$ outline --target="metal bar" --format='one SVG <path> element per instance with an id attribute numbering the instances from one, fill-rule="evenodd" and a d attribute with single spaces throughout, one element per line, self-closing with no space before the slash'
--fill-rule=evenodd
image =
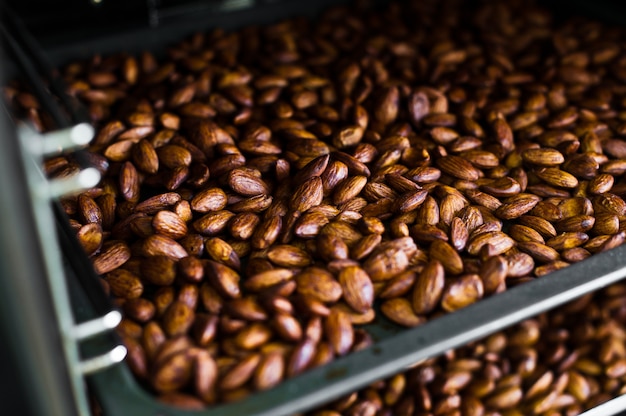
<path id="1" fill-rule="evenodd" d="M 439 355 L 448 350 L 461 346 L 613 283 L 626 277 L 626 268 L 623 260 L 626 255 L 626 246 L 621 246 L 611 251 L 598 254 L 582 262 L 476 303 L 466 308 L 433 320 L 421 326 L 385 338 L 368 348 L 336 360 L 326 366 L 314 369 L 287 381 L 268 391 L 256 393 L 241 401 L 211 408 L 205 412 L 196 412 L 192 414 L 211 416 L 246 415 L 251 416 L 273 416 L 288 415 L 310 409 L 359 389 L 373 382 L 400 372 L 423 360 Z M 92 376 L 99 391 L 108 393 L 100 397 L 106 414 L 115 415 L 124 412 L 135 415 L 151 415 L 155 412 L 183 415 L 192 413 L 172 409 L 158 402 L 139 387 L 129 374 L 127 367 L 120 366 Z"/>
<path id="2" fill-rule="evenodd" d="M 82 415 L 89 415 L 89 407 L 85 393 L 83 376 L 77 342 L 73 335 L 74 321 L 69 299 L 65 275 L 61 260 L 61 252 L 58 245 L 54 218 L 51 206 L 52 198 L 58 196 L 57 192 L 69 192 L 79 190 L 71 185 L 82 187 L 87 186 L 93 186 L 94 173 L 99 179 L 99 173 L 95 169 L 86 173 L 84 171 L 75 176 L 76 180 L 68 178 L 62 185 L 58 182 L 49 184 L 36 164 L 41 161 L 41 154 L 32 154 L 33 146 L 26 144 L 31 142 L 45 139 L 30 129 L 22 128 L 19 132 L 19 142 L 21 150 L 21 160 L 24 167 L 28 190 L 32 201 L 33 217 L 36 239 L 41 248 L 41 253 L 45 271 L 43 275 L 47 280 L 50 291 L 54 313 L 63 346 L 63 360 L 67 367 L 67 371 L 70 376 L 69 387 L 72 391 L 73 403 L 77 412 Z"/>
<path id="3" fill-rule="evenodd" d="M 127 349 L 122 345 L 118 345 L 108 352 L 99 356 L 82 361 L 79 367 L 82 374 L 86 375 L 100 371 L 122 361 L 126 357 Z"/>
<path id="4" fill-rule="evenodd" d="M 122 321 L 122 314 L 118 311 L 112 311 L 103 316 L 74 326 L 72 333 L 75 339 L 80 341 L 94 336 L 115 328 Z"/>
<path id="5" fill-rule="evenodd" d="M 37 152 L 45 156 L 51 156 L 55 154 L 70 151 L 86 145 L 92 140 L 94 133 L 94 127 L 86 123 L 81 123 L 69 128 L 46 133 L 45 140 L 40 141 L 40 147 L 31 149 L 33 152 Z"/>
<path id="6" fill-rule="evenodd" d="M 14 363 L 19 373 L 15 375 L 15 383 L 26 382 L 28 402 L 22 404 L 21 414 L 47 414 L 73 416 L 78 414 L 74 405 L 76 390 L 72 388 L 72 374 L 64 364 L 64 342 L 57 328 L 57 318 L 50 299 L 48 283 L 44 278 L 46 272 L 42 252 L 44 248 L 37 237 L 41 230 L 36 222 L 34 208 L 36 204 L 33 195 L 28 192 L 28 183 L 18 141 L 7 126 L 8 114 L 0 108 L 0 121 L 2 149 L 0 153 L 0 187 L 6 195 L 0 205 L 0 258 L 0 296 L 0 309 L 3 326 L 11 331 L 1 341 L 15 351 L 18 360 Z"/>
<path id="7" fill-rule="evenodd" d="M 622 414 L 621 412 L 626 411 L 626 393 L 625 395 L 621 395 L 597 406 L 584 412 L 579 415 L 581 416 L 611 416 L 615 415 Z"/>
<path id="8" fill-rule="evenodd" d="M 99 183 L 101 175 L 97 169 L 93 168 L 87 168 L 70 177 L 52 180 L 46 183 L 43 183 L 38 190 L 41 194 L 47 194 L 52 198 L 57 198 L 61 196 L 78 192 L 95 186 Z"/>

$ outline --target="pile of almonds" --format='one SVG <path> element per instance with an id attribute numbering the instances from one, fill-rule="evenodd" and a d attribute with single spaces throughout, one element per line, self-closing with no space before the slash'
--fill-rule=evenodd
<path id="1" fill-rule="evenodd" d="M 626 236 L 626 140 L 626 77 L 625 32 L 590 20 L 572 19 L 556 23 L 548 12 L 521 1 L 472 3 L 428 0 L 388 4 L 383 11 L 358 6 L 332 8 L 314 22 L 298 18 L 230 33 L 218 29 L 192 37 L 169 49 L 163 61 L 146 52 L 137 57 L 124 53 L 70 64 L 62 71 L 71 93 L 87 104 L 98 133 L 89 147 L 91 163 L 105 175 L 99 187 L 62 201 L 77 235 L 105 285 L 126 315 L 118 330 L 129 350 L 128 364 L 136 376 L 165 402 L 194 407 L 233 401 L 371 344 L 371 338 L 362 327 L 380 314 L 408 328 L 622 244 Z M 474 361 L 457 363 L 455 352 L 420 367 L 465 371 L 450 387 L 434 369 L 418 389 L 399 390 L 384 383 L 358 395 L 384 395 L 385 407 L 404 406 L 421 414 L 458 414 L 465 397 L 498 410 L 498 393 L 516 387 L 514 395 L 536 414 L 535 402 L 543 389 L 532 395 L 518 385 L 535 372 L 510 366 L 540 347 L 506 341 L 532 324 L 535 331 L 551 331 L 552 314 L 502 335 L 507 343 L 480 343 L 458 353 L 475 355 Z M 45 131 L 51 124 L 30 94 L 14 83 L 4 90 L 17 112 Z M 561 400 L 566 387 L 554 390 L 564 406 L 579 409 L 617 391 L 598 383 L 583 400 L 578 393 Z M 513 381 L 485 380 L 494 384 L 481 396 L 478 388 L 463 390 L 488 363 Z M 62 156 L 45 161 L 45 173 L 56 178 L 71 175 L 80 168 L 71 157 Z M 541 369 L 563 378 L 572 367 L 547 360 Z M 354 395 L 343 405 L 354 414 L 377 414 L 357 406 L 369 407 Z M 437 409 L 423 405 L 426 397 L 445 397 Z M 413 386 L 411 372 L 388 381 Z M 387 401 L 387 389 L 398 398 Z"/>
<path id="2" fill-rule="evenodd" d="M 617 284 L 595 295 L 588 295 L 554 311 L 523 322 L 509 329 L 417 365 L 409 371 L 378 382 L 325 406 L 324 410 L 312 411 L 309 416 L 381 416 L 442 415 L 475 416 L 526 416 L 530 415 L 573 416 L 626 392 L 626 284 Z"/>

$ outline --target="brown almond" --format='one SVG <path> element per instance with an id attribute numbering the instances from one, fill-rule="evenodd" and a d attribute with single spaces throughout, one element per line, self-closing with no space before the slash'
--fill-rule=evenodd
<path id="1" fill-rule="evenodd" d="M 253 234 L 256 227 L 260 222 L 260 218 L 257 214 L 250 212 L 245 212 L 236 215 L 229 223 L 228 227 L 231 235 L 235 238 L 241 240 L 248 240 Z"/>
<path id="2" fill-rule="evenodd" d="M 507 273 L 507 277 L 521 277 L 528 276 L 532 272 L 535 265 L 534 259 L 530 255 L 523 252 L 517 252 L 507 256 L 508 269 Z"/>
<path id="3" fill-rule="evenodd" d="M 166 256 L 174 259 L 178 259 L 189 256 L 188 254 L 182 246 L 174 240 L 164 235 L 156 234 L 148 237 L 141 243 L 141 251 L 144 256 Z"/>
<path id="4" fill-rule="evenodd" d="M 216 237 L 206 239 L 205 246 L 206 252 L 211 259 L 239 271 L 240 265 L 240 259 L 232 246 L 225 241 Z"/>
<path id="5" fill-rule="evenodd" d="M 516 224 L 512 224 L 509 228 L 508 234 L 517 242 L 528 242 L 532 241 L 537 242 L 542 244 L 545 242 L 542 236 L 535 229 L 522 225 Z"/>
<path id="6" fill-rule="evenodd" d="M 588 235 L 582 232 L 567 232 L 558 235 L 546 241 L 546 245 L 558 251 L 574 248 L 579 246 L 585 243 L 589 239 Z"/>
<path id="7" fill-rule="evenodd" d="M 503 284 L 508 273 L 508 262 L 501 256 L 494 256 L 489 258 L 481 265 L 479 273 L 481 279 L 483 283 L 484 290 L 486 294 L 491 294 L 497 291 L 499 287 Z"/>
<path id="8" fill-rule="evenodd" d="M 334 190 L 333 197 L 333 204 L 339 205 L 344 203 L 356 197 L 362 190 L 367 182 L 367 177 L 356 175 L 348 178 L 337 185 Z"/>
<path id="9" fill-rule="evenodd" d="M 273 334 L 270 328 L 262 323 L 255 322 L 245 327 L 240 331 L 237 334 L 234 339 L 235 345 L 246 350 L 253 350 L 258 348 L 269 341 Z"/>
<path id="10" fill-rule="evenodd" d="M 501 254 L 507 251 L 515 245 L 515 241 L 506 234 L 499 231 L 492 231 L 488 232 L 485 232 L 473 238 L 469 243 L 467 249 L 470 254 L 474 255 L 478 255 L 482 247 L 486 244 L 492 245 L 494 249 L 492 255 L 496 255 Z"/>
<path id="11" fill-rule="evenodd" d="M 519 222 L 523 225 L 527 226 L 537 231 L 542 237 L 547 238 L 551 238 L 556 236 L 557 234 L 556 230 L 552 224 L 548 221 L 542 218 L 528 215 L 524 215 L 519 218 Z"/>
<path id="12" fill-rule="evenodd" d="M 528 213 L 537 217 L 540 217 L 551 222 L 560 221 L 563 217 L 563 212 L 560 207 L 545 201 L 539 201 L 532 210 L 531 209 Z"/>
<path id="13" fill-rule="evenodd" d="M 413 311 L 417 314 L 426 314 L 431 312 L 439 303 L 443 292 L 445 281 L 445 274 L 443 266 L 439 261 L 433 260 L 428 263 L 420 273 L 415 281 L 412 297 L 412 303 Z"/>
<path id="14" fill-rule="evenodd" d="M 280 382 L 283 378 L 285 370 L 285 357 L 280 352 L 276 351 L 267 354 L 263 356 L 256 369 L 253 379 L 253 384 L 257 390 L 264 390 L 272 388 Z"/>
<path id="15" fill-rule="evenodd" d="M 509 409 L 514 407 L 522 400 L 523 394 L 522 389 L 518 386 L 511 386 L 499 390 L 490 395 L 485 402 L 486 405 L 497 409 Z"/>
<path id="16" fill-rule="evenodd" d="M 302 270 L 295 278 L 297 285 L 297 292 L 305 296 L 309 296 L 323 302 L 336 302 L 342 295 L 342 290 L 341 286 L 330 273 L 323 269 L 313 267 Z"/>
<path id="17" fill-rule="evenodd" d="M 152 218 L 152 226 L 155 232 L 176 240 L 186 236 L 188 231 L 186 223 L 175 213 L 170 211 L 160 211 Z"/>
<path id="18" fill-rule="evenodd" d="M 323 198 L 323 191 L 322 180 L 318 177 L 314 177 L 304 182 L 296 188 L 292 197 L 291 198 L 289 206 L 292 211 L 299 212 L 305 212 L 310 208 L 319 205 Z"/>
<path id="19" fill-rule="evenodd" d="M 466 224 L 458 216 L 452 219 L 450 226 L 450 237 L 449 241 L 456 251 L 462 252 L 468 241 L 469 237 L 469 233 Z"/>
<path id="20" fill-rule="evenodd" d="M 480 186 L 480 189 L 490 195 L 497 197 L 506 197 L 516 195 L 522 191 L 521 185 L 514 179 L 509 177 L 505 177 L 503 178 L 497 179 L 494 181 Z"/>
<path id="21" fill-rule="evenodd" d="M 181 201 L 181 195 L 175 192 L 170 192 L 157 195 L 149 198 L 143 201 L 138 203 L 135 207 L 135 212 L 141 212 L 146 214 L 151 215 L 175 205 L 177 203 Z"/>
<path id="22" fill-rule="evenodd" d="M 426 199 L 428 195 L 428 191 L 424 190 L 416 190 L 404 194 L 398 197 L 394 203 L 393 208 L 396 212 L 403 213 L 413 211 L 419 207 Z"/>
<path id="23" fill-rule="evenodd" d="M 196 394 L 206 403 L 213 403 L 216 399 L 216 384 L 218 377 L 218 365 L 208 352 L 203 351 L 195 355 L 194 359 L 193 370 L 194 389 Z"/>
<path id="24" fill-rule="evenodd" d="M 354 341 L 354 331 L 348 315 L 341 311 L 335 308 L 332 308 L 330 314 L 325 318 L 324 325 L 325 333 L 336 355 L 341 356 L 347 354 L 350 350 Z"/>
<path id="25" fill-rule="evenodd" d="M 170 257 L 157 255 L 159 256 L 152 256 L 146 259 L 142 260 L 140 267 L 141 275 L 143 279 L 152 284 L 160 286 L 164 286 L 171 285 L 176 277 L 176 260 Z"/>
<path id="26" fill-rule="evenodd" d="M 180 301 L 174 301 L 166 310 L 162 318 L 163 328 L 166 334 L 171 337 L 183 335 L 189 330 L 194 320 L 194 314 L 193 309 L 186 304 Z"/>
<path id="27" fill-rule="evenodd" d="M 268 258 L 276 265 L 282 267 L 291 268 L 289 267 L 300 268 L 305 267 L 311 264 L 312 260 L 307 252 L 293 245 L 278 245 L 270 248 L 267 253 Z"/>
<path id="28" fill-rule="evenodd" d="M 518 242 L 518 248 L 528 254 L 534 259 L 539 262 L 550 262 L 559 259 L 559 253 L 555 250 L 548 246 L 538 242 Z"/>
<path id="29" fill-rule="evenodd" d="M 349 126 L 343 128 L 337 133 L 333 139 L 333 145 L 340 149 L 357 145 L 361 140 L 363 136 L 364 131 L 362 127 L 358 126 Z"/>
<path id="30" fill-rule="evenodd" d="M 115 270 L 129 260 L 131 255 L 129 247 L 124 242 L 117 241 L 105 246 L 101 252 L 93 258 L 93 263 L 96 273 L 103 274 Z"/>
<path id="31" fill-rule="evenodd" d="M 609 193 L 605 193 L 605 194 L 594 197 L 592 201 L 594 209 L 596 213 L 603 212 L 611 214 L 616 215 L 621 218 L 626 215 L 626 203 L 623 199 L 616 195 Z"/>
<path id="32" fill-rule="evenodd" d="M 409 263 L 407 255 L 401 250 L 393 248 L 389 248 L 373 254 L 362 264 L 364 269 L 375 283 L 377 281 L 387 280 L 404 271 L 407 267 Z"/>
<path id="33" fill-rule="evenodd" d="M 248 290 L 255 291 L 259 291 L 284 282 L 288 281 L 294 276 L 295 272 L 289 269 L 272 269 L 249 277 L 245 280 L 244 285 Z"/>
<path id="34" fill-rule="evenodd" d="M 317 237 L 317 254 L 325 260 L 330 261 L 348 259 L 348 247 L 340 237 L 332 234 L 322 234 Z"/>
<path id="35" fill-rule="evenodd" d="M 535 207 L 540 200 L 540 197 L 530 194 L 520 194 L 507 199 L 500 207 L 496 209 L 495 214 L 498 218 L 505 220 L 509 220 L 517 218 L 525 214 Z"/>
<path id="36" fill-rule="evenodd" d="M 413 327 L 421 324 L 425 322 L 425 319 L 415 314 L 410 302 L 404 298 L 398 298 L 390 299 L 381 304 L 380 308 L 382 313 L 389 319 L 397 324 L 409 327 Z"/>
<path id="37" fill-rule="evenodd" d="M 251 196 L 264 195 L 269 193 L 269 189 L 266 183 L 262 179 L 251 174 L 247 171 L 243 169 L 234 169 L 228 173 L 228 183 L 231 188 L 240 195 Z"/>
<path id="38" fill-rule="evenodd" d="M 350 250 L 350 257 L 356 260 L 361 260 L 371 254 L 375 248 L 379 245 L 382 240 L 381 234 L 371 234 L 361 238 Z"/>
<path id="39" fill-rule="evenodd" d="M 294 316 L 283 313 L 279 313 L 274 316 L 272 321 L 273 327 L 277 334 L 284 339 L 288 341 L 297 341 L 301 340 L 303 333 L 302 327 L 299 322 Z"/>
<path id="40" fill-rule="evenodd" d="M 503 205 L 501 201 L 497 198 L 487 193 L 476 190 L 469 189 L 465 193 L 468 198 L 475 204 L 479 205 L 488 209 L 492 211 L 496 210 Z"/>
<path id="41" fill-rule="evenodd" d="M 261 354 L 251 354 L 232 367 L 218 382 L 219 388 L 223 390 L 232 390 L 242 386 L 253 376 L 261 360 Z"/>
<path id="42" fill-rule="evenodd" d="M 311 339 L 307 338 L 295 347 L 287 363 L 287 376 L 292 377 L 302 373 L 310 364 L 316 352 L 316 342 Z"/>
<path id="43" fill-rule="evenodd" d="M 139 198 L 139 194 L 140 182 L 139 174 L 134 166 L 131 162 L 127 161 L 122 166 L 120 170 L 119 177 L 119 182 L 120 192 L 124 199 L 128 201 L 136 202 Z"/>
<path id="44" fill-rule="evenodd" d="M 157 153 L 152 145 L 148 140 L 143 139 L 132 146 L 132 159 L 137 168 L 143 172 L 150 174 L 156 174 L 159 168 L 159 159 Z"/>
<path id="45" fill-rule="evenodd" d="M 343 299 L 355 310 L 363 313 L 369 310 L 372 306 L 374 299 L 374 289 L 371 280 L 365 271 L 359 267 L 355 266 L 350 266 L 343 269 L 339 274 L 338 279 L 343 291 Z"/>
<path id="46" fill-rule="evenodd" d="M 230 298 L 237 298 L 241 295 L 239 284 L 240 277 L 236 271 L 220 263 L 208 259 L 205 263 L 205 274 L 210 280 L 212 284 L 221 294 Z"/>
<path id="47" fill-rule="evenodd" d="M 282 218 L 278 215 L 274 215 L 268 217 L 257 226 L 251 238 L 252 247 L 256 249 L 265 249 L 272 245 L 277 239 L 282 229 Z"/>
<path id="48" fill-rule="evenodd" d="M 431 259 L 439 261 L 442 265 L 447 273 L 454 274 L 460 274 L 463 270 L 463 262 L 457 251 L 449 244 L 441 240 L 435 240 L 431 245 L 429 252 L 429 255 Z"/>
<path id="49" fill-rule="evenodd" d="M 185 148 L 177 145 L 170 144 L 156 148 L 156 152 L 158 156 L 159 163 L 168 168 L 173 169 L 184 166 L 188 166 L 191 164 L 192 158 L 191 152 Z"/>
<path id="50" fill-rule="evenodd" d="M 543 180 L 550 185 L 567 188 L 573 188 L 578 185 L 578 181 L 575 176 L 567 172 L 554 168 L 548 168 L 544 170 L 536 172 L 537 176 Z"/>
<path id="51" fill-rule="evenodd" d="M 614 177 L 611 175 L 602 173 L 598 175 L 590 181 L 587 190 L 590 194 L 597 195 L 606 193 L 610 192 L 613 186 L 614 182 Z"/>
<path id="52" fill-rule="evenodd" d="M 449 175 L 462 180 L 475 181 L 483 174 L 469 162 L 461 157 L 453 155 L 449 155 L 436 160 L 437 166 L 444 172 Z"/>
<path id="53" fill-rule="evenodd" d="M 557 166 L 565 162 L 565 159 L 562 153 L 555 149 L 549 148 L 536 148 L 532 149 L 527 149 L 523 151 L 521 155 L 523 160 L 528 163 L 536 165 L 545 166 Z"/>
<path id="54" fill-rule="evenodd" d="M 225 208 L 227 204 L 227 197 L 223 190 L 219 188 L 208 188 L 197 193 L 190 202 L 192 210 L 203 213 L 219 211 Z"/>
<path id="55" fill-rule="evenodd" d="M 221 211 L 212 212 L 207 214 L 193 222 L 193 228 L 200 234 L 211 236 L 219 234 L 223 230 L 225 229 L 229 222 L 235 215 L 233 212 L 226 210 L 219 210 Z"/>
<path id="56" fill-rule="evenodd" d="M 154 389 L 161 393 L 177 391 L 189 382 L 192 376 L 192 362 L 185 352 L 181 352 L 170 355 L 160 366 L 155 368 L 151 378 L 151 383 Z"/>
<path id="57" fill-rule="evenodd" d="M 330 161 L 321 176 L 324 194 L 329 195 L 335 188 L 338 184 L 348 177 L 348 168 L 345 164 L 340 161 L 334 160 L 336 161 Z"/>
<path id="58" fill-rule="evenodd" d="M 612 235 L 618 233 L 620 229 L 619 221 L 619 217 L 615 215 L 606 213 L 599 213 L 595 215 L 595 222 L 592 231 L 599 235 Z"/>
<path id="59" fill-rule="evenodd" d="M 78 231 L 76 235 L 79 242 L 88 256 L 90 256 L 97 252 L 101 248 L 103 241 L 103 232 L 102 228 L 99 224 L 95 223 L 90 223 L 81 227 Z"/>
<path id="60" fill-rule="evenodd" d="M 484 290 L 482 281 L 477 274 L 469 274 L 447 282 L 444 288 L 441 303 L 443 309 L 450 312 L 463 308 L 475 302 L 483 297 Z"/>
<path id="61" fill-rule="evenodd" d="M 118 297 L 126 299 L 131 299 L 138 298 L 142 294 L 144 289 L 143 285 L 138 277 L 129 271 L 122 269 L 118 269 L 107 273 L 105 278 L 113 294 Z"/>
<path id="62" fill-rule="evenodd" d="M 593 228 L 596 220 L 593 216 L 585 215 L 577 215 L 561 220 L 554 225 L 558 232 L 584 232 L 588 231 Z"/>

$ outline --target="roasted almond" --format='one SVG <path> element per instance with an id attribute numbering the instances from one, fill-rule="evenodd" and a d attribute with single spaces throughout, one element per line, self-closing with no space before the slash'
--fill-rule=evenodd
<path id="1" fill-rule="evenodd" d="M 297 291 L 304 296 L 310 296 L 322 302 L 336 302 L 342 295 L 342 287 L 331 274 L 323 269 L 311 267 L 301 271 L 295 278 L 297 285 Z"/>
<path id="2" fill-rule="evenodd" d="M 443 266 L 440 262 L 433 260 L 426 265 L 415 281 L 412 297 L 412 305 L 413 311 L 417 314 L 425 314 L 431 312 L 439 303 L 443 292 L 445 281 L 445 274 Z"/>
<path id="3" fill-rule="evenodd" d="M 351 306 L 355 310 L 359 312 L 366 312 L 371 308 L 374 300 L 374 288 L 370 278 L 364 270 L 356 266 L 350 266 L 343 269 L 339 274 L 338 279 L 343 291 L 343 297 L 347 304 Z"/>
<path id="4" fill-rule="evenodd" d="M 266 183 L 259 177 L 255 176 L 243 169 L 233 169 L 228 175 L 228 183 L 231 188 L 232 189 L 239 194 L 247 196 L 254 196 L 267 194 L 269 193 L 269 189 Z"/>

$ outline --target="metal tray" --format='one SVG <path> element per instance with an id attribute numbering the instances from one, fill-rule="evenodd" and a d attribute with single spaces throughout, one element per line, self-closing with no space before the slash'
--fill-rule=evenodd
<path id="1" fill-rule="evenodd" d="M 608 285 L 626 277 L 626 245 L 609 252 L 599 254 L 587 260 L 484 300 L 459 311 L 444 316 L 412 329 L 401 328 L 381 316 L 365 327 L 377 342 L 371 347 L 336 360 L 325 366 L 308 371 L 267 391 L 256 393 L 238 402 L 216 406 L 203 411 L 182 410 L 159 402 L 136 381 L 126 365 L 118 365 L 88 376 L 87 380 L 106 415 L 200 415 L 215 416 L 238 415 L 279 416 L 300 412 L 325 403 L 381 379 L 404 370 L 414 364 L 487 335 Z M 126 51 L 155 50 L 194 31 L 211 27 L 233 28 L 252 23 L 266 23 L 296 14 L 310 15 L 336 1 L 301 2 L 293 0 L 274 2 L 236 1 L 191 3 L 156 14 L 158 18 L 130 31 L 105 33 L 94 31 L 76 41 L 70 31 L 40 40 L 44 50 L 56 66 L 71 60 L 91 56 L 95 52 L 104 54 L 119 51 L 122 44 Z M 112 334 L 103 334 L 84 343 L 81 351 L 86 355 L 96 355 L 109 350 L 117 342 Z M 83 287 L 73 286 L 74 309 L 78 318 L 90 318 L 95 312 Z M 618 398 L 600 408 L 602 412 L 589 414 L 608 416 L 626 408 L 626 399 Z M 601 6 L 605 3 L 597 3 L 596 11 L 601 9 L 608 15 Z M 248 6 L 263 3 L 261 9 Z"/>
<path id="2" fill-rule="evenodd" d="M 205 411 L 185 411 L 161 403 L 139 386 L 126 366 L 118 365 L 90 376 L 88 380 L 99 400 L 106 415 L 158 415 L 162 416 L 185 415 L 230 416 L 235 415 L 276 416 L 293 414 L 322 404 L 401 371 L 425 359 L 439 355 L 452 348 L 458 347 L 620 280 L 626 277 L 626 245 L 595 256 L 587 260 L 479 302 L 461 310 L 430 321 L 424 325 L 411 329 L 403 329 L 383 319 L 379 319 L 366 327 L 377 341 L 374 345 L 288 380 L 268 391 L 256 393 L 241 401 L 209 408 Z M 95 350 L 85 350 L 90 356 L 111 347 L 105 340 L 99 339 L 86 346 Z M 606 408 L 596 415 L 608 416 L 626 408 L 622 398 L 614 413 Z"/>

